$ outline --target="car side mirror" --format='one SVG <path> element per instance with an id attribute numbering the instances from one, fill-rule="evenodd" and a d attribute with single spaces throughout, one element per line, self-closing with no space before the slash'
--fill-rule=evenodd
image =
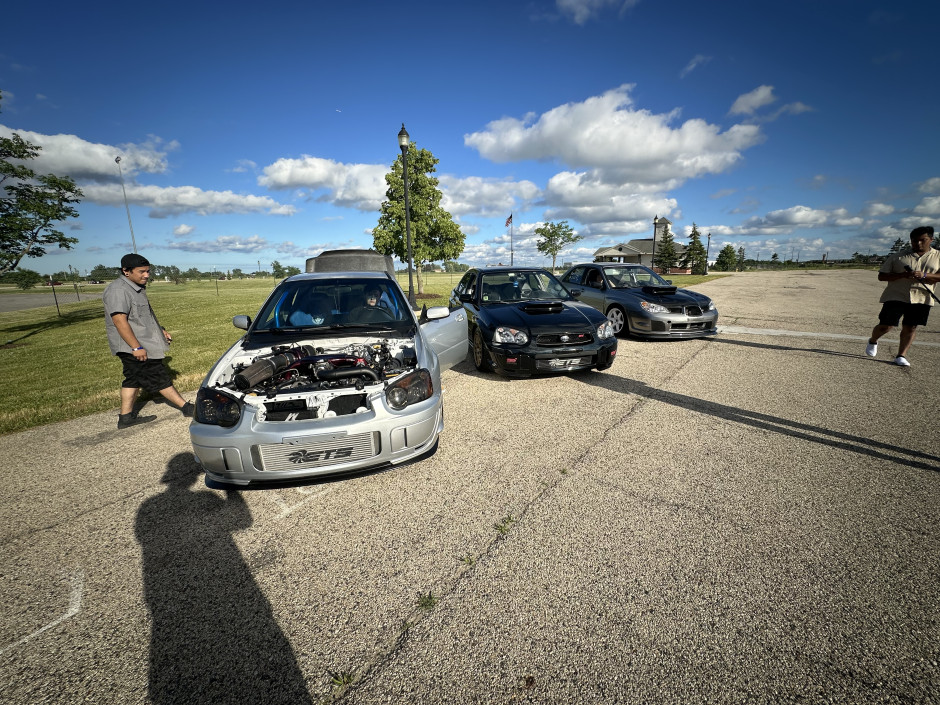
<path id="1" fill-rule="evenodd" d="M 583 293 L 583 289 L 572 289 L 571 288 L 570 293 L 573 297 L 578 298 Z"/>
<path id="2" fill-rule="evenodd" d="M 250 316 L 244 315 L 237 315 L 233 317 L 232 322 L 235 327 L 244 330 L 248 330 L 251 324 L 251 320 Z"/>
<path id="3" fill-rule="evenodd" d="M 467 293 L 459 294 L 459 301 L 463 303 L 473 303 L 474 299 L 473 295 Z"/>
<path id="4" fill-rule="evenodd" d="M 673 281 L 671 280 L 665 280 L 666 284 L 671 285 L 673 284 Z"/>

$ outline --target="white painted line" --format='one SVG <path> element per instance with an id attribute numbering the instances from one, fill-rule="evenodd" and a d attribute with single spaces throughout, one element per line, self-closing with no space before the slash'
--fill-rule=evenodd
<path id="1" fill-rule="evenodd" d="M 868 342 L 869 335 L 855 335 L 774 329 L 766 329 L 735 326 L 726 326 L 718 325 L 718 334 L 738 334 L 772 336 L 823 338 L 843 340 L 862 341 Z M 914 346 L 940 347 L 940 343 L 915 340 Z M 878 343 L 891 343 L 896 344 L 900 341 L 896 339 L 881 338 Z"/>
<path id="2" fill-rule="evenodd" d="M 323 488 L 293 488 L 298 492 L 305 495 L 305 499 L 289 506 L 282 502 L 286 508 L 276 518 L 281 519 L 285 518 L 297 510 L 301 508 L 313 500 L 321 497 L 334 490 L 334 486 Z"/>
<path id="3" fill-rule="evenodd" d="M 56 626 L 66 620 L 76 615 L 80 612 L 83 593 L 83 581 L 84 575 L 82 570 L 70 576 L 70 592 L 68 609 L 65 613 L 53 621 L 16 642 L 0 649 L 0 655 L 14 648 L 23 644 L 46 631 Z"/>

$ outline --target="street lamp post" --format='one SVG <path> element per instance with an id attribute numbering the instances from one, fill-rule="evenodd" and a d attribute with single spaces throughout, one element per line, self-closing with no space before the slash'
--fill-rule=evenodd
<path id="1" fill-rule="evenodd" d="M 709 232 L 707 236 L 706 260 L 705 261 L 704 274 L 708 276 L 708 264 L 710 248 L 710 243 L 711 235 Z"/>
<path id="2" fill-rule="evenodd" d="M 126 193 L 122 170 L 120 166 L 121 156 L 115 157 L 115 162 L 118 166 L 121 180 L 122 189 L 128 220 L 132 241 L 132 245 L 134 253 L 137 253 L 136 242 L 132 225 Z"/>
<path id="3" fill-rule="evenodd" d="M 410 141 L 410 137 L 402 122 L 402 127 L 398 135 L 398 140 L 402 153 L 403 164 L 404 196 L 405 217 L 406 231 L 408 278 L 409 283 L 408 294 L 409 303 L 413 309 L 416 307 L 413 282 L 413 260 L 410 224 L 409 187 L 408 176 L 407 157 Z"/>

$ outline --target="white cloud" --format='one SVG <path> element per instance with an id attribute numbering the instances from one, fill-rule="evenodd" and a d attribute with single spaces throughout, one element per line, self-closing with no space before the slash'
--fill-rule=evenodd
<path id="1" fill-rule="evenodd" d="M 712 57 L 699 54 L 692 58 L 680 73 L 680 78 L 684 78 L 695 69 L 711 61 Z"/>
<path id="2" fill-rule="evenodd" d="M 194 226 L 184 224 L 180 224 L 173 228 L 173 232 L 174 236 L 179 237 L 184 237 L 190 234 L 195 230 Z"/>
<path id="3" fill-rule="evenodd" d="M 556 0 L 556 6 L 561 13 L 571 19 L 575 24 L 582 25 L 608 8 L 618 7 L 621 14 L 639 3 L 639 0 Z"/>
<path id="4" fill-rule="evenodd" d="M 919 190 L 924 193 L 935 194 L 940 194 L 940 177 L 934 177 L 924 182 L 919 186 Z"/>
<path id="5" fill-rule="evenodd" d="M 146 142 L 138 145 L 130 144 L 118 146 L 89 142 L 75 135 L 62 134 L 50 135 L 21 130 L 15 130 L 0 124 L 0 136 L 8 137 L 14 132 L 26 140 L 42 148 L 38 156 L 32 163 L 35 170 L 40 173 L 52 173 L 62 176 L 69 176 L 76 180 L 117 181 L 121 175 L 114 159 L 121 156 L 120 168 L 127 179 L 139 172 L 162 173 L 167 170 L 167 153 L 180 147 L 176 141 L 165 143 L 157 137 L 152 137 Z"/>
<path id="6" fill-rule="evenodd" d="M 327 200 L 338 205 L 364 211 L 377 211 L 385 197 L 386 185 L 384 177 L 389 170 L 388 165 L 374 164 L 345 164 L 326 159 L 306 155 L 299 159 L 281 159 L 264 168 L 262 176 L 258 180 L 259 184 L 273 190 L 294 189 L 325 190 L 328 194 L 318 200 Z"/>
<path id="7" fill-rule="evenodd" d="M 191 241 L 171 242 L 164 245 L 168 248 L 189 252 L 210 253 L 256 253 L 271 248 L 271 243 L 262 237 L 255 235 L 250 237 L 232 236 L 221 236 L 211 241 Z"/>
<path id="8" fill-rule="evenodd" d="M 732 115 L 741 114 L 752 115 L 760 108 L 775 102 L 777 99 L 773 94 L 773 86 L 763 85 L 750 92 L 742 95 L 737 98 L 728 113 Z"/>
<path id="9" fill-rule="evenodd" d="M 281 204 L 268 197 L 240 194 L 229 191 L 206 191 L 192 186 L 170 187 L 166 188 L 149 185 L 128 184 L 126 190 L 128 203 L 150 208 L 150 217 L 159 218 L 185 213 L 196 213 L 201 215 L 243 213 L 267 213 L 273 215 L 292 215 L 297 211 L 293 206 Z M 92 184 L 82 185 L 86 200 L 102 205 L 123 206 L 123 196 L 120 184 Z"/>
<path id="10" fill-rule="evenodd" d="M 940 215 L 940 196 L 932 196 L 923 199 L 914 209 L 914 213 L 919 215 L 934 216 Z"/>
<path id="11" fill-rule="evenodd" d="M 484 217 L 501 216 L 506 217 L 515 210 L 526 209 L 530 203 L 540 196 L 539 188 L 531 181 L 514 181 L 476 177 L 460 178 L 449 175 L 440 175 L 439 184 L 442 194 L 441 207 L 456 217 L 469 214 Z"/>
<path id="12" fill-rule="evenodd" d="M 584 167 L 592 170 L 591 181 L 615 184 L 655 184 L 661 189 L 674 186 L 686 179 L 727 170 L 740 160 L 742 151 L 763 141 L 759 127 L 751 125 L 735 125 L 725 131 L 700 119 L 692 119 L 673 127 L 679 115 L 679 109 L 660 115 L 634 108 L 630 93 L 634 86 L 626 84 L 579 103 L 567 103 L 538 116 L 530 114 L 523 119 L 505 118 L 489 123 L 484 131 L 464 135 L 465 144 L 478 150 L 483 157 L 498 162 L 532 160 L 561 162 L 575 168 Z"/>
<path id="13" fill-rule="evenodd" d="M 863 209 L 863 214 L 870 217 L 889 215 L 895 212 L 895 208 L 893 205 L 882 203 L 871 203 Z"/>

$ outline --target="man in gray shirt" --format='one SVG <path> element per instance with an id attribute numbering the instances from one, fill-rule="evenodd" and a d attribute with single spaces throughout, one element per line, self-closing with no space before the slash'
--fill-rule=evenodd
<path id="1" fill-rule="evenodd" d="M 103 297 L 107 335 L 111 352 L 122 360 L 124 377 L 121 389 L 121 407 L 118 422 L 118 429 L 153 420 L 155 416 L 139 417 L 133 409 L 138 392 L 141 386 L 152 394 L 159 393 L 187 417 L 193 417 L 194 405 L 185 401 L 175 388 L 163 360 L 172 337 L 159 323 L 150 305 L 145 289 L 150 277 L 150 262 L 140 254 L 132 253 L 124 256 L 121 261 L 122 275 L 106 287 Z"/>

